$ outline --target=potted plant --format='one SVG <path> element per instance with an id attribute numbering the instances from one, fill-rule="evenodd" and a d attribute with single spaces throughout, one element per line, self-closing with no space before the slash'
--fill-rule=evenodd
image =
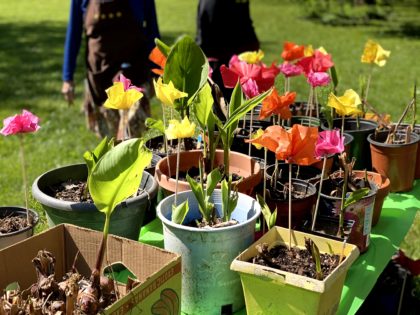
<path id="1" fill-rule="evenodd" d="M 238 272 L 241 278 L 245 298 L 247 313 L 252 314 L 290 314 L 294 313 L 311 314 L 333 314 L 337 311 L 346 274 L 351 265 L 358 256 L 359 252 L 356 246 L 349 244 L 313 235 L 309 235 L 302 232 L 292 231 L 291 236 L 292 243 L 290 247 L 290 238 L 288 228 L 274 227 L 261 238 L 236 257 L 231 265 L 231 269 Z M 275 252 L 288 269 L 282 270 L 274 265 L 276 259 L 269 252 Z M 295 260 L 296 254 L 306 258 L 302 261 Z M 260 260 L 265 261 L 265 265 L 258 264 Z M 311 266 L 312 270 L 306 270 L 305 266 Z M 325 260 L 332 264 L 325 265 Z M 290 258 L 292 259 L 285 259 L 284 255 Z M 289 271 L 293 267 L 296 271 Z"/>
<path id="2" fill-rule="evenodd" d="M 374 121 L 362 119 L 358 117 L 357 118 L 345 117 L 351 115 L 360 115 L 364 112 L 360 108 L 362 102 L 358 94 L 353 89 L 349 89 L 341 96 L 337 97 L 334 93 L 330 93 L 328 100 L 328 106 L 332 107 L 341 117 L 333 120 L 332 128 L 337 128 L 342 130 L 342 133 L 347 133 L 354 137 L 350 148 L 350 152 L 349 156 L 355 157 L 356 159 L 355 169 L 371 169 L 369 142 L 366 140 L 368 135 L 374 132 L 378 124 Z M 330 129 L 326 122 L 321 123 L 322 129 L 326 130 Z"/>
<path id="3" fill-rule="evenodd" d="M 46 213 L 48 223 L 50 227 L 63 223 L 69 223 L 97 230 L 101 230 L 104 223 L 104 219 L 93 202 L 88 193 L 90 190 L 88 183 L 91 172 L 98 161 L 109 151 L 114 147 L 112 139 L 104 138 L 93 151 L 88 151 L 84 153 L 85 163 L 75 164 L 59 167 L 48 171 L 36 178 L 32 186 L 32 195 L 41 205 Z M 158 188 L 157 184 L 152 175 L 144 171 L 138 192 L 117 206 L 113 215 L 113 222 L 110 228 L 111 233 L 117 235 L 137 240 L 146 213 L 152 211 L 151 206 L 152 200 L 156 196 Z M 142 152 L 149 158 L 148 150 L 145 147 Z"/>
<path id="4" fill-rule="evenodd" d="M 34 229 L 38 222 L 39 218 L 37 212 L 28 208 L 28 193 L 25 156 L 24 151 L 24 134 L 27 133 L 35 132 L 40 128 L 39 124 L 39 118 L 27 110 L 23 110 L 21 114 L 6 118 L 3 122 L 4 125 L 0 132 L 3 136 L 18 135 L 21 161 L 22 176 L 24 187 L 25 207 L 11 206 L 4 206 L 0 207 L 0 249 L 6 247 L 33 235 Z"/>
<path id="5" fill-rule="evenodd" d="M 183 260 L 182 267 L 183 280 L 182 295 L 182 311 L 188 314 L 212 314 L 231 313 L 243 308 L 244 302 L 240 282 L 238 275 L 229 270 L 230 263 L 237 254 L 251 244 L 254 239 L 255 224 L 260 212 L 260 207 L 254 199 L 244 194 L 231 190 L 232 184 L 232 178 L 222 180 L 221 189 L 214 189 L 223 175 L 217 168 L 207 175 L 207 180 L 204 186 L 203 175 L 204 168 L 200 166 L 200 178 L 198 182 L 187 175 L 187 179 L 192 190 L 181 192 L 167 197 L 160 202 L 157 208 L 157 214 L 163 224 L 164 245 L 167 250 L 175 252 L 181 255 Z"/>
<path id="6" fill-rule="evenodd" d="M 51 248 L 51 252 L 42 249 L 32 261 L 37 271 L 37 283 L 32 285 L 30 290 L 19 290 L 18 284 L 8 285 L 6 294 L 0 298 L 0 310 L 7 313 L 9 308 L 21 313 L 51 313 L 110 314 L 116 312 L 126 312 L 132 309 L 147 308 L 148 312 L 154 310 L 164 295 L 168 300 L 172 296 L 174 305 L 180 291 L 180 259 L 178 255 L 150 248 L 137 242 L 112 236 L 108 237 L 111 216 L 117 205 L 137 191 L 145 167 L 150 161 L 151 153 L 143 149 L 142 139 L 130 139 L 111 149 L 100 158 L 93 168 L 88 181 L 90 192 L 97 208 L 105 215 L 105 221 L 102 234 L 70 225 L 60 225 L 29 240 L 0 252 L 15 258 L 13 262 L 16 264 L 16 254 L 23 250 L 22 256 L 28 259 L 28 253 L 33 253 L 40 244 L 45 248 Z M 115 275 L 121 268 L 109 265 L 118 260 L 138 274 L 127 283 L 126 290 L 122 287 L 117 289 L 114 280 Z M 25 269 L 18 277 L 26 286 L 33 277 L 28 276 Z M 139 296 L 147 289 L 147 297 L 142 298 L 143 302 L 141 306 L 133 296 Z M 159 261 L 150 264 L 142 257 L 154 257 Z M 6 270 L 22 271 L 17 268 L 6 264 Z M 179 307 L 172 307 L 172 314 L 179 314 Z M 135 260 L 126 255 L 127 252 L 136 256 Z M 91 253 L 97 251 L 96 261 Z M 23 266 L 27 266 L 28 262 L 19 261 Z M 114 275 L 103 275 L 106 270 Z M 171 296 L 166 295 L 166 291 L 172 291 Z M 6 280 L 10 279 L 12 275 L 7 275 Z M 150 300 L 149 296 L 153 295 L 153 301 Z M 142 268 L 135 267 L 140 263 Z M 3 281 L 3 276 L 0 282 L 3 287 Z M 172 274 L 164 277 L 164 273 Z M 163 291 L 154 292 L 158 288 Z M 59 283 L 57 279 L 64 279 Z"/>

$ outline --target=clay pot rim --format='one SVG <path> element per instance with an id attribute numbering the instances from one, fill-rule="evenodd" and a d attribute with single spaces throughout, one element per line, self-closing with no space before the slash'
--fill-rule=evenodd
<path id="1" fill-rule="evenodd" d="M 374 140 L 373 137 L 376 134 L 372 134 L 368 135 L 367 139 L 371 145 L 373 145 L 378 147 L 395 148 L 399 148 L 409 146 L 415 144 L 420 141 L 420 136 L 415 133 L 411 133 L 410 136 L 410 143 L 392 144 L 394 143 L 388 144 Z M 388 131 L 381 131 L 380 134 L 387 134 L 390 132 Z M 399 133 L 398 131 L 397 134 Z"/>

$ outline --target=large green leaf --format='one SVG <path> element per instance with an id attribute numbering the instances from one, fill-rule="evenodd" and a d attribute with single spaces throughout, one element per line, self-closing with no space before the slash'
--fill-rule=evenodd
<path id="1" fill-rule="evenodd" d="M 223 176 L 219 169 L 217 168 L 216 168 L 210 172 L 207 177 L 206 190 L 206 194 L 207 196 L 211 196 L 216 186 Z"/>
<path id="2" fill-rule="evenodd" d="M 152 157 L 152 153 L 144 147 L 141 139 L 131 139 L 121 143 L 105 154 L 98 162 L 93 169 L 88 184 L 90 188 L 90 193 L 95 204 L 99 211 L 103 212 L 107 215 L 111 214 L 117 204 L 131 196 L 137 191 L 140 185 L 144 168 L 150 164 Z"/>
<path id="3" fill-rule="evenodd" d="M 165 127 L 162 120 L 158 120 L 148 117 L 145 122 L 146 127 L 157 130 L 158 131 L 163 135 L 165 132 Z"/>
<path id="4" fill-rule="evenodd" d="M 162 54 L 166 57 L 169 55 L 171 48 L 171 47 L 166 44 L 158 38 L 155 38 L 155 43 L 158 48 Z"/>
<path id="5" fill-rule="evenodd" d="M 104 137 L 100 143 L 98 145 L 93 151 L 86 151 L 83 155 L 83 157 L 87 166 L 88 170 L 88 178 L 92 170 L 101 157 L 107 152 L 113 148 L 114 144 L 114 139 L 112 138 L 108 141 L 108 137 Z"/>
<path id="6" fill-rule="evenodd" d="M 209 116 L 212 111 L 214 101 L 213 98 L 210 85 L 207 82 L 199 92 L 193 104 L 193 110 L 196 117 L 202 129 L 205 130 L 206 128 Z"/>
<path id="7" fill-rule="evenodd" d="M 209 67 L 208 62 L 202 50 L 190 36 L 184 36 L 175 43 L 168 56 L 164 70 L 163 81 L 167 84 L 171 81 L 178 90 L 188 93 L 189 100 L 193 99 L 198 91 L 202 88 L 207 81 Z M 185 105 L 185 98 L 182 98 L 178 101 Z"/>

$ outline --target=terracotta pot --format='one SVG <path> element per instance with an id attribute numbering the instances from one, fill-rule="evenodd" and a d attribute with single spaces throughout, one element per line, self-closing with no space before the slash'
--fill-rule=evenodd
<path id="1" fill-rule="evenodd" d="M 363 119 L 359 119 L 359 129 L 357 123 L 357 119 L 353 118 L 345 118 L 344 125 L 344 132 L 352 135 L 354 139 L 350 146 L 348 157 L 356 157 L 356 162 L 354 168 L 363 170 L 364 169 L 371 170 L 371 161 L 370 156 L 369 143 L 367 140 L 367 136 L 372 133 L 373 133 L 377 126 L 377 123 L 372 121 Z M 341 129 L 342 121 L 341 117 L 333 120 L 333 127 L 336 128 Z M 321 126 L 323 130 L 328 130 L 328 124 L 323 121 Z"/>
<path id="2" fill-rule="evenodd" d="M 410 143 L 394 144 L 388 144 L 384 143 L 388 135 L 389 131 L 386 131 L 375 134 L 369 135 L 368 140 L 370 142 L 370 146 L 372 159 L 372 167 L 374 171 L 389 178 L 390 180 L 390 192 L 402 192 L 409 191 L 413 188 L 414 175 L 416 163 L 417 151 L 419 136 L 413 133 L 411 135 Z M 401 137 L 405 134 L 397 133 L 397 137 Z"/>
<path id="3" fill-rule="evenodd" d="M 417 154 L 416 163 L 414 179 L 420 179 L 420 150 L 418 147 Z M 420 137 L 420 124 L 416 124 L 413 131 Z M 399 130 L 401 130 L 405 131 L 405 130 L 409 124 L 401 124 Z"/>
<path id="4" fill-rule="evenodd" d="M 229 158 L 230 163 L 229 172 L 242 177 L 242 179 L 237 185 L 238 191 L 249 195 L 252 194 L 254 187 L 258 185 L 262 178 L 262 174 L 260 164 L 249 156 L 231 150 Z M 170 177 L 175 175 L 177 158 L 177 154 L 173 154 L 164 158 L 157 163 L 155 171 L 155 177 L 158 182 L 160 187 L 171 193 L 175 193 L 176 182 L 175 178 Z M 184 151 L 180 153 L 179 166 L 179 170 L 184 172 L 188 171 L 191 167 L 198 167 L 200 158 L 203 154 L 202 150 Z M 216 150 L 214 164 L 214 168 L 224 164 L 224 150 Z M 178 192 L 190 190 L 190 187 L 187 181 L 178 181 Z M 168 163 L 171 172 L 169 174 Z M 217 187 L 220 188 L 220 182 Z"/>
<path id="5" fill-rule="evenodd" d="M 305 221 L 311 218 L 312 209 L 315 204 L 317 191 L 315 186 L 309 182 L 297 179 L 292 179 L 293 190 L 299 192 L 305 193 L 305 196 L 301 198 L 292 198 L 292 228 L 294 229 L 301 230 Z M 287 193 L 285 199 L 278 199 L 271 197 L 267 193 L 266 198 L 266 203 L 273 212 L 277 207 L 277 217 L 276 224 L 277 226 L 288 227 L 289 210 L 288 197 Z M 281 181 L 282 184 L 286 184 L 289 180 L 287 179 Z"/>
<path id="6" fill-rule="evenodd" d="M 375 200 L 372 221 L 372 226 L 374 226 L 378 223 L 380 216 L 384 200 L 390 192 L 390 180 L 385 176 L 378 173 L 367 171 L 368 181 L 374 182 L 377 187 L 377 194 Z M 352 173 L 358 178 L 362 178 L 365 176 L 365 172 L 356 170 Z"/>

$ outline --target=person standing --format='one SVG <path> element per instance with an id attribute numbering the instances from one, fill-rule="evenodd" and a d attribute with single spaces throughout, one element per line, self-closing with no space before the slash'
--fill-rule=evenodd
<path id="1" fill-rule="evenodd" d="M 260 47 L 259 41 L 255 32 L 250 14 L 249 0 L 199 0 L 197 14 L 197 30 L 196 41 L 208 58 L 213 71 L 212 78 L 222 91 L 225 97 L 230 97 L 231 89 L 224 89 L 223 82 L 219 69 L 222 64 L 228 65 L 230 58 L 235 54 L 239 54 L 246 51 L 257 51 Z"/>
<path id="2" fill-rule="evenodd" d="M 149 52 L 154 48 L 154 38 L 160 37 L 157 20 L 154 0 L 71 0 L 70 16 L 67 28 L 64 53 L 62 93 L 69 104 L 73 103 L 74 97 L 74 74 L 83 34 L 85 34 L 86 42 L 86 51 L 85 55 L 86 71 L 84 109 L 87 119 L 87 126 L 101 137 L 106 136 L 116 136 L 119 122 L 119 114 L 117 110 L 106 109 L 102 106 L 107 98 L 105 90 L 113 85 L 113 81 L 122 73 L 126 77 L 136 86 L 145 88 L 144 97 L 130 109 L 130 124 L 131 134 L 138 135 L 142 127 L 142 122 L 150 113 L 150 107 L 147 96 L 151 96 L 152 85 L 149 83 L 150 69 L 148 58 Z"/>

